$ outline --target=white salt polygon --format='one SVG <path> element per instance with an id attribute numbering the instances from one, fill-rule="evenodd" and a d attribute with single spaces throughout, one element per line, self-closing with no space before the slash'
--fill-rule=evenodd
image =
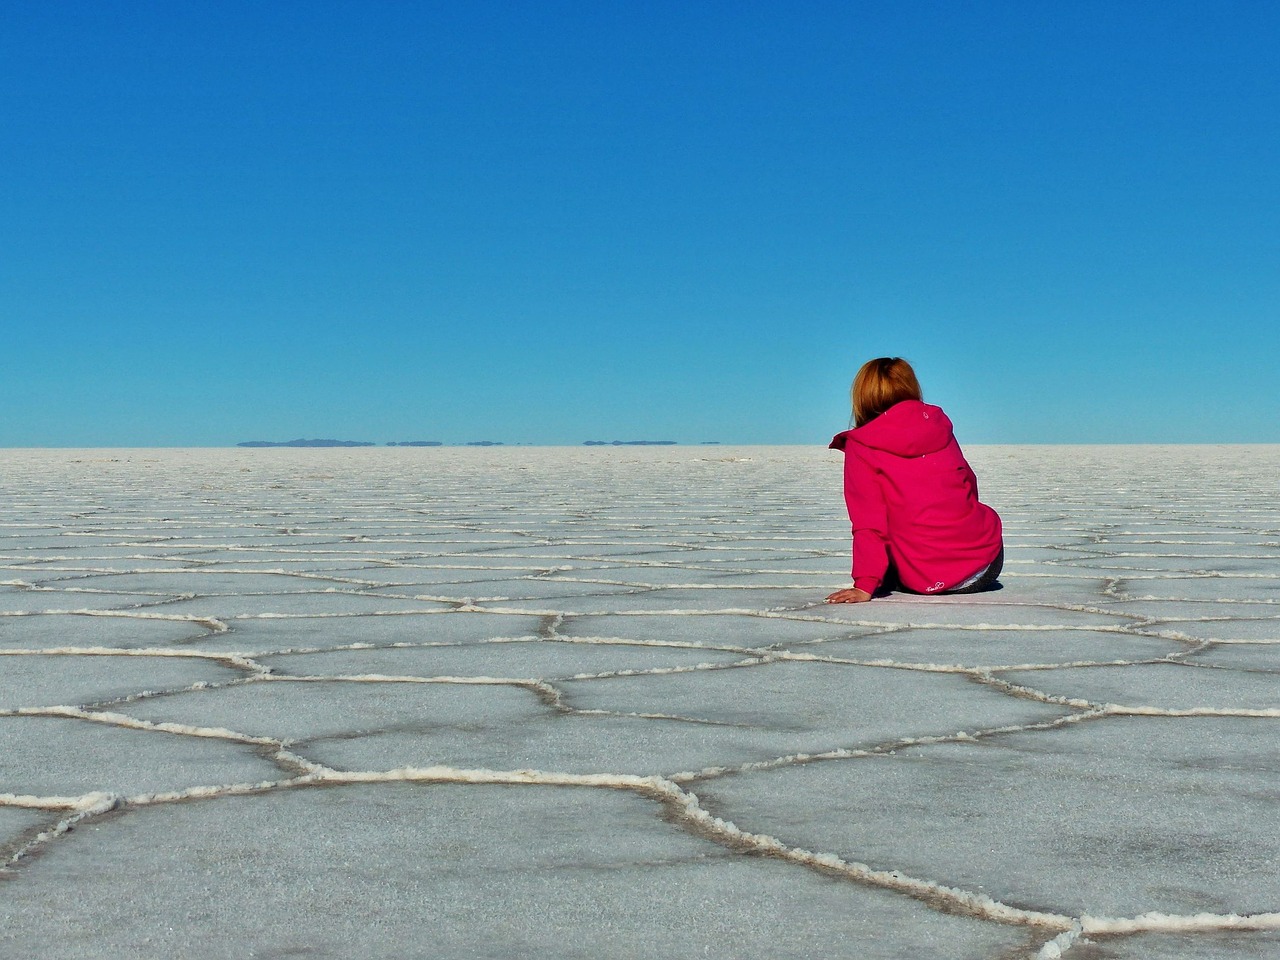
<path id="1" fill-rule="evenodd" d="M 965 597 L 892 596 L 853 607 L 821 603 L 850 574 L 839 456 L 820 448 L 702 448 L 8 451 L 0 463 L 0 692 L 0 842 L 8 910 L 0 954 L 52 957 L 349 953 L 358 941 L 376 955 L 428 941 L 435 955 L 490 942 L 503 955 L 930 957 L 1232 958 L 1269 955 L 1280 927 L 1274 788 L 1280 607 L 1278 447 L 970 447 L 984 495 L 1006 521 L 1004 589 Z"/>

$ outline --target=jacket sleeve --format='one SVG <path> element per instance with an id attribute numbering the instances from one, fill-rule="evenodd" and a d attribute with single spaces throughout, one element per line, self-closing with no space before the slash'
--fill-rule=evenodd
<path id="1" fill-rule="evenodd" d="M 845 462 L 844 493 L 853 533 L 852 564 L 852 577 L 857 588 L 873 593 L 882 584 L 888 564 L 887 540 L 888 536 L 887 511 L 883 493 L 874 470 L 852 450 L 847 450 Z"/>

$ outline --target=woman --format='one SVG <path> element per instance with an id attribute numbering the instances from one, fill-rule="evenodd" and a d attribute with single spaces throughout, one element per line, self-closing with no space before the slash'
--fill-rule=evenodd
<path id="1" fill-rule="evenodd" d="M 941 408 L 924 403 L 915 372 L 902 358 L 879 358 L 862 365 L 850 389 L 855 427 L 836 436 L 830 446 L 845 452 L 844 494 L 853 529 L 853 585 L 827 596 L 827 603 L 856 603 L 870 600 L 877 590 L 901 589 L 922 594 L 973 592 L 993 587 L 1003 565 L 1002 524 L 995 511 L 979 501 L 977 480 L 954 437 L 951 422 Z"/>

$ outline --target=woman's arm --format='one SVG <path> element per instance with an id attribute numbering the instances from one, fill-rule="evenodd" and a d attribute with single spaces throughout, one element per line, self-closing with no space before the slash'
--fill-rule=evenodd
<path id="1" fill-rule="evenodd" d="M 844 477 L 845 497 L 853 534 L 852 565 L 853 591 L 839 591 L 831 597 L 846 593 L 865 594 L 868 600 L 882 582 L 888 565 L 887 541 L 888 537 L 887 509 L 876 471 L 853 450 L 847 450 Z M 862 602 L 856 599 L 843 598 L 831 602 Z"/>

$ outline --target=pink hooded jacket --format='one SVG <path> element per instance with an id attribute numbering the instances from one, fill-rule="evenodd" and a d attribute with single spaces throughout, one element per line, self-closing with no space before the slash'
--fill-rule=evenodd
<path id="1" fill-rule="evenodd" d="M 882 584 L 889 561 L 895 565 L 904 588 L 921 593 L 943 592 L 987 567 L 1002 549 L 1002 524 L 995 510 L 978 501 L 977 480 L 954 437 L 951 421 L 939 407 L 914 400 L 901 401 L 861 427 L 838 434 L 829 446 L 845 451 L 844 494 L 853 529 L 853 577 L 856 587 L 872 593 Z"/>

